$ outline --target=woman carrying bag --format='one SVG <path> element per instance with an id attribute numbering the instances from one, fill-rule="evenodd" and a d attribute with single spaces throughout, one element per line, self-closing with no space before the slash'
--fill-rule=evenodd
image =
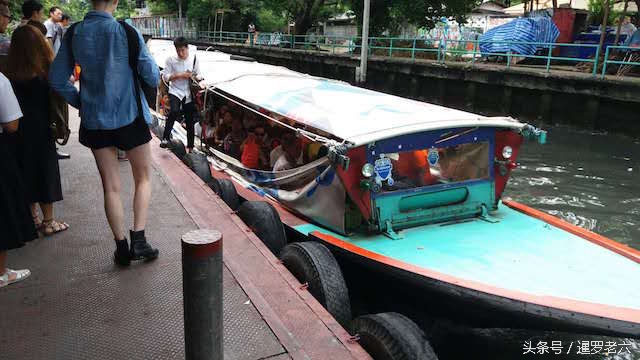
<path id="1" fill-rule="evenodd" d="M 50 125 L 50 88 L 47 81 L 48 71 L 53 59 L 53 51 L 40 32 L 33 26 L 23 26 L 16 29 L 13 33 L 7 61 L 6 74 L 10 81 L 24 116 L 19 125 L 17 151 L 18 162 L 25 188 L 27 199 L 30 203 L 34 223 L 37 229 L 46 236 L 67 230 L 69 225 L 54 218 L 53 203 L 63 200 L 58 161 L 54 139 Z M 39 204 L 43 214 L 42 221 L 38 216 L 36 204 Z"/>
<path id="2" fill-rule="evenodd" d="M 70 105 L 79 109 L 81 120 L 79 135 L 80 143 L 91 149 L 102 181 L 106 217 L 113 234 L 115 242 L 114 262 L 125 267 L 133 260 L 152 260 L 158 257 L 159 251 L 148 243 L 145 231 L 151 190 L 150 173 L 150 132 L 151 114 L 141 86 L 156 88 L 159 80 L 158 67 L 146 48 L 141 35 L 129 25 L 115 20 L 113 14 L 118 5 L 118 0 L 91 0 L 92 11 L 88 12 L 83 21 L 73 25 L 68 29 L 57 56 L 50 70 L 50 82 L 55 91 L 65 98 Z M 124 212 L 121 198 L 120 167 L 117 156 L 117 150 L 125 151 L 129 161 L 135 185 L 133 201 L 133 228 L 129 233 L 131 241 L 129 245 L 125 232 Z M 77 63 L 82 70 L 80 77 L 80 92 L 68 81 Z"/>

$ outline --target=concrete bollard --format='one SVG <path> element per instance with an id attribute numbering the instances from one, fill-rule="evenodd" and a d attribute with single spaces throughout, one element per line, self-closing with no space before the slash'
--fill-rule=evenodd
<path id="1" fill-rule="evenodd" d="M 222 235 L 219 231 L 211 230 L 194 230 L 182 236 L 183 301 L 184 313 L 185 359 L 190 360 L 214 360 L 223 359 L 223 311 L 222 304 L 223 274 L 222 251 Z"/>

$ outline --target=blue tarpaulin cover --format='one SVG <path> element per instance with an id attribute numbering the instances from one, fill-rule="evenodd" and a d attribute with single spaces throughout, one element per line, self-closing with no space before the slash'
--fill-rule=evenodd
<path id="1" fill-rule="evenodd" d="M 505 53 L 510 52 L 525 55 L 532 55 L 537 51 L 537 46 L 532 44 L 508 44 L 507 41 L 512 42 L 524 42 L 553 43 L 559 37 L 559 30 L 549 17 L 539 17 L 535 18 L 518 18 L 506 24 L 498 26 L 489 30 L 479 38 L 481 53 Z"/>
<path id="2" fill-rule="evenodd" d="M 640 49 L 640 30 L 636 30 L 633 35 L 626 40 L 625 45 L 625 46 L 634 47 L 639 47 Z"/>

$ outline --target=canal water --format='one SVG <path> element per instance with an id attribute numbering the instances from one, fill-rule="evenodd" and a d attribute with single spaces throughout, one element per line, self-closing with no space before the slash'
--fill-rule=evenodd
<path id="1" fill-rule="evenodd" d="M 533 142 L 525 142 L 518 160 L 520 166 L 514 170 L 506 191 L 505 196 L 561 218 L 569 222 L 631 246 L 640 250 L 640 139 L 634 139 L 618 135 L 604 134 L 573 130 L 561 127 L 548 129 L 548 142 L 544 146 Z"/>
<path id="2" fill-rule="evenodd" d="M 553 127 L 548 129 L 548 144 L 542 145 L 532 142 L 525 142 L 518 160 L 520 166 L 514 171 L 506 191 L 505 196 L 561 218 L 569 222 L 633 247 L 640 250 L 640 139 L 635 139 L 624 136 L 569 129 L 564 127 Z M 627 342 L 632 344 L 630 354 L 626 352 L 616 355 L 578 356 L 577 359 L 640 359 L 640 341 L 634 340 L 604 338 L 604 341 Z M 566 343 L 582 339 L 562 336 Z M 597 337 L 585 337 L 581 340 L 597 341 Z M 542 358 L 528 355 L 532 358 Z"/>

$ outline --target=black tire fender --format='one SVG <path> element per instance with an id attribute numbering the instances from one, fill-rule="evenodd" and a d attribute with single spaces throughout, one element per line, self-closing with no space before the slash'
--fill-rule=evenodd
<path id="1" fill-rule="evenodd" d="M 164 126 L 163 126 L 159 124 L 157 126 L 153 127 L 153 131 L 156 136 L 160 139 L 162 139 L 164 132 Z"/>
<path id="2" fill-rule="evenodd" d="M 277 256 L 278 256 L 282 249 L 287 244 L 284 227 L 276 210 L 271 204 L 261 201 L 246 201 L 239 206 L 236 214 L 249 226 L 260 240 Z"/>
<path id="3" fill-rule="evenodd" d="M 177 139 L 172 139 L 170 144 L 170 148 L 173 153 L 180 159 L 183 160 L 186 154 L 186 149 L 184 144 L 181 140 Z"/>
<path id="4" fill-rule="evenodd" d="M 412 320 L 401 314 L 393 312 L 375 314 L 360 316 L 353 321 L 353 331 L 359 338 L 360 345 L 376 360 L 437 360 L 437 357 L 425 334 Z"/>
<path id="5" fill-rule="evenodd" d="M 231 180 L 225 179 L 219 179 L 213 178 L 211 181 L 207 182 L 209 186 L 232 210 L 236 211 L 240 205 L 240 199 L 234 186 Z"/>
<path id="6" fill-rule="evenodd" d="M 211 173 L 211 169 L 208 161 L 207 156 L 201 153 L 189 153 L 185 155 L 184 160 L 185 164 L 202 180 L 206 183 L 210 183 L 213 179 Z"/>
<path id="7" fill-rule="evenodd" d="M 317 242 L 300 242 L 287 245 L 281 252 L 280 257 L 283 263 L 294 276 L 302 283 L 307 283 L 309 291 L 332 316 L 349 332 L 351 325 L 351 308 L 348 289 L 339 265 L 327 247 Z"/>

